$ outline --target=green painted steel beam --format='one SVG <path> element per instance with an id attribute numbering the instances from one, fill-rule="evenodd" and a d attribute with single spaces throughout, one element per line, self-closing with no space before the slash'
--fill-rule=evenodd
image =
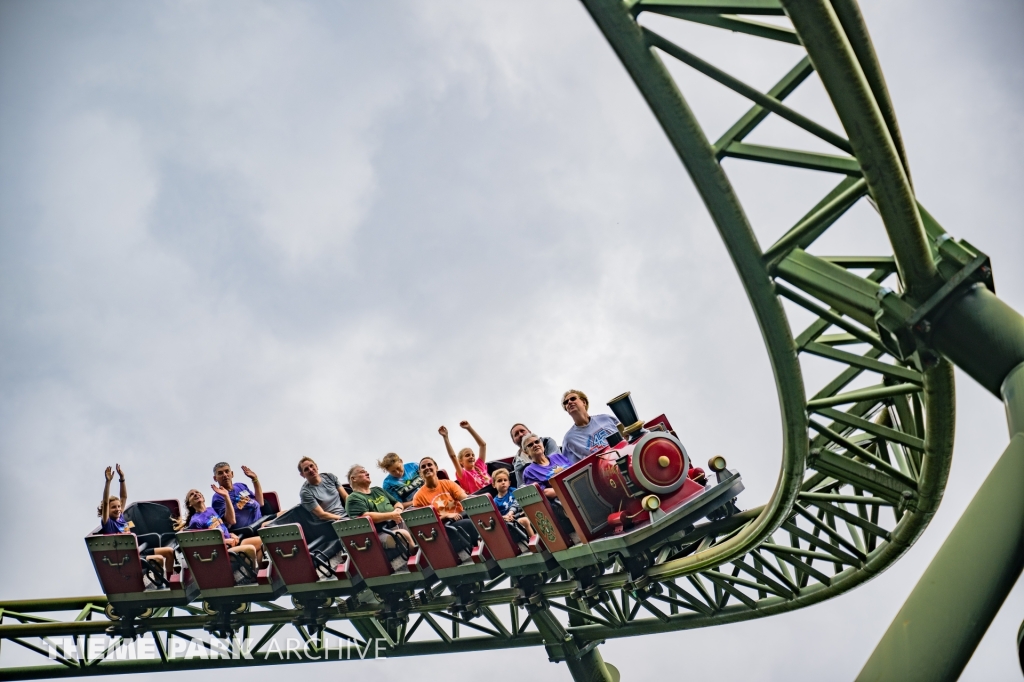
<path id="1" fill-rule="evenodd" d="M 800 45 L 796 32 L 789 28 L 763 22 L 754 21 L 730 14 L 712 14 L 705 12 L 671 9 L 641 7 L 641 9 L 654 13 L 686 20 L 692 22 L 767 39 L 796 45 Z"/>
<path id="2" fill-rule="evenodd" d="M 107 606 L 107 597 L 103 595 L 76 597 L 41 599 L 15 600 L 0 601 L 0 610 L 22 613 L 80 610 L 91 604 L 101 607 Z"/>
<path id="3" fill-rule="evenodd" d="M 644 35 L 649 45 L 659 49 L 764 108 L 845 152 L 852 153 L 852 147 L 846 139 L 785 105 L 781 101 L 763 93 L 693 54 L 680 46 L 647 28 L 642 28 Z"/>
<path id="4" fill-rule="evenodd" d="M 721 0 L 642 0 L 631 3 L 635 10 L 652 10 L 656 8 L 662 9 L 683 10 L 694 12 L 702 12 L 714 14 L 783 15 L 783 10 L 779 0 L 733 0 L 725 2 Z"/>
<path id="5" fill-rule="evenodd" d="M 771 360 L 776 379 L 783 423 L 783 460 L 777 487 L 762 516 L 752 524 L 725 542 L 697 555 L 669 561 L 652 570 L 658 576 L 668 576 L 716 566 L 724 561 L 740 556 L 766 537 L 779 523 L 795 498 L 806 462 L 806 418 L 802 376 L 793 341 L 785 315 L 761 258 L 761 251 L 743 209 L 698 122 L 664 65 L 646 43 L 641 29 L 618 0 L 581 0 L 608 41 L 647 102 L 694 183 L 724 241 L 750 300 Z"/>
<path id="6" fill-rule="evenodd" d="M 825 0 L 781 0 L 833 103 L 849 138 L 889 235 L 906 288 L 912 298 L 923 300 L 941 285 L 908 177 L 889 128 L 858 58 L 873 60 L 873 52 L 857 55 L 831 4 Z"/>
<path id="7" fill-rule="evenodd" d="M 902 137 L 897 121 L 890 95 L 865 22 L 856 0 L 831 0 L 831 4 L 839 20 L 856 57 L 887 128 L 893 143 L 902 163 L 908 181 L 912 186 L 911 175 Z"/>
<path id="8" fill-rule="evenodd" d="M 1004 390 L 1012 437 L 1010 443 L 925 572 L 858 676 L 859 682 L 954 680 L 958 678 L 1024 568 L 1024 497 L 1021 493 L 1021 483 L 1024 479 L 1024 365 L 1020 365 L 1007 377 Z"/>
<path id="9" fill-rule="evenodd" d="M 811 170 L 857 176 L 862 174 L 857 158 L 834 155 L 737 142 L 733 142 L 724 149 L 722 156 L 769 163 Z"/>
<path id="10" fill-rule="evenodd" d="M 759 105 L 754 105 L 716 141 L 713 147 L 717 160 L 723 158 L 725 148 L 734 142 L 741 141 L 753 131 L 771 112 Z M 766 93 L 770 97 L 780 102 L 786 99 L 814 71 L 809 59 L 805 56 Z"/>

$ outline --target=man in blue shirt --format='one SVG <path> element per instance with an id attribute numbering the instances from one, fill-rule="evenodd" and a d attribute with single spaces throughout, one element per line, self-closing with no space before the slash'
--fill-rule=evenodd
<path id="1" fill-rule="evenodd" d="M 617 432 L 619 421 L 613 416 L 601 414 L 591 416 L 588 412 L 589 402 L 586 395 L 581 390 L 571 389 L 563 393 L 562 406 L 573 420 L 574 424 L 564 436 L 561 452 L 574 463 L 604 448 L 607 444 L 608 437 Z"/>
<path id="2" fill-rule="evenodd" d="M 214 466 L 213 477 L 219 487 L 228 491 L 235 514 L 235 523 L 230 530 L 251 526 L 262 518 L 261 508 L 264 503 L 263 491 L 257 475 L 245 465 L 241 466 L 244 474 L 251 480 L 254 490 L 250 489 L 245 483 L 233 483 L 233 472 L 230 465 L 226 462 L 219 462 Z M 212 496 L 211 505 L 221 518 L 225 518 L 226 502 L 224 496 L 218 493 Z"/>

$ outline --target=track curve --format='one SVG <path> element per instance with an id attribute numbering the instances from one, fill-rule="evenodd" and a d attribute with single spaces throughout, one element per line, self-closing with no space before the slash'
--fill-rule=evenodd
<path id="1" fill-rule="evenodd" d="M 716 587 L 712 613 L 692 613 L 625 626 L 646 632 L 705 626 L 776 614 L 823 601 L 863 583 L 895 562 L 922 533 L 937 508 L 948 475 L 953 442 L 954 388 L 951 366 L 943 360 L 920 373 L 895 359 L 881 342 L 874 320 L 881 281 L 919 297 L 936 288 L 935 245 L 945 234 L 914 201 L 901 140 L 878 64 L 855 2 L 843 2 L 844 16 L 859 50 L 845 43 L 854 59 L 839 67 L 835 55 L 808 55 L 765 96 L 650 30 L 637 20 L 646 11 L 813 47 L 836 39 L 844 28 L 821 2 L 786 2 L 798 31 L 805 26 L 813 36 L 731 15 L 729 11 L 784 15 L 783 6 L 770 2 L 710 3 L 665 0 L 624 4 L 613 0 L 582 0 L 649 105 L 691 177 L 732 258 L 757 318 L 776 378 L 784 435 L 780 476 L 772 497 L 752 520 L 694 552 L 670 558 L 646 572 L 651 579 L 674 584 L 670 591 L 678 596 L 676 578 L 686 577 L 693 592 L 682 600 L 693 604 L 705 580 Z M 720 161 L 728 156 L 845 174 L 845 179 L 774 246 L 763 253 Z M 659 55 L 674 57 L 754 101 L 752 110 L 712 146 Z M 812 256 L 805 249 L 859 199 L 869 196 L 875 200 L 893 246 L 893 256 L 833 259 Z M 849 142 L 786 107 L 781 101 L 814 71 L 815 61 L 826 63 L 825 85 L 845 125 L 859 133 Z M 842 157 L 748 145 L 741 141 L 769 113 L 777 114 L 849 153 Z M 844 368 L 830 384 L 807 399 L 800 359 L 813 355 L 837 361 Z M 794 337 L 783 300 L 818 315 L 818 321 Z M 864 373 L 882 377 L 879 386 L 838 393 Z M 878 521 L 887 492 L 898 492 L 891 525 Z M 588 637 L 623 636 L 623 631 L 587 625 Z M 787 543 L 773 540 L 780 530 L 790 536 Z M 866 277 L 853 274 L 851 269 L 871 269 Z M 819 571 L 823 559 L 836 570 Z M 861 82 L 845 83 L 856 70 Z"/>

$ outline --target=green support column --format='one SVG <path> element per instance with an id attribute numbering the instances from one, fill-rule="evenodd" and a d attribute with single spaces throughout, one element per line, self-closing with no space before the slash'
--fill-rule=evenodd
<path id="1" fill-rule="evenodd" d="M 926 571 L 858 676 L 858 682 L 957 680 L 1024 567 L 1024 410 L 1024 363 L 1011 371 L 1001 386 L 1011 432 L 1010 443 Z"/>

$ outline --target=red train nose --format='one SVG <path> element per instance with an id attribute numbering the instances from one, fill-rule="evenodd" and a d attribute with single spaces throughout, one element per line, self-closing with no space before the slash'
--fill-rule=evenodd
<path id="1" fill-rule="evenodd" d="M 689 457 L 681 444 L 672 434 L 652 432 L 643 436 L 637 444 L 633 451 L 629 468 L 633 481 L 642 488 L 653 493 L 664 494 L 674 492 L 682 486 L 689 468 Z"/>

